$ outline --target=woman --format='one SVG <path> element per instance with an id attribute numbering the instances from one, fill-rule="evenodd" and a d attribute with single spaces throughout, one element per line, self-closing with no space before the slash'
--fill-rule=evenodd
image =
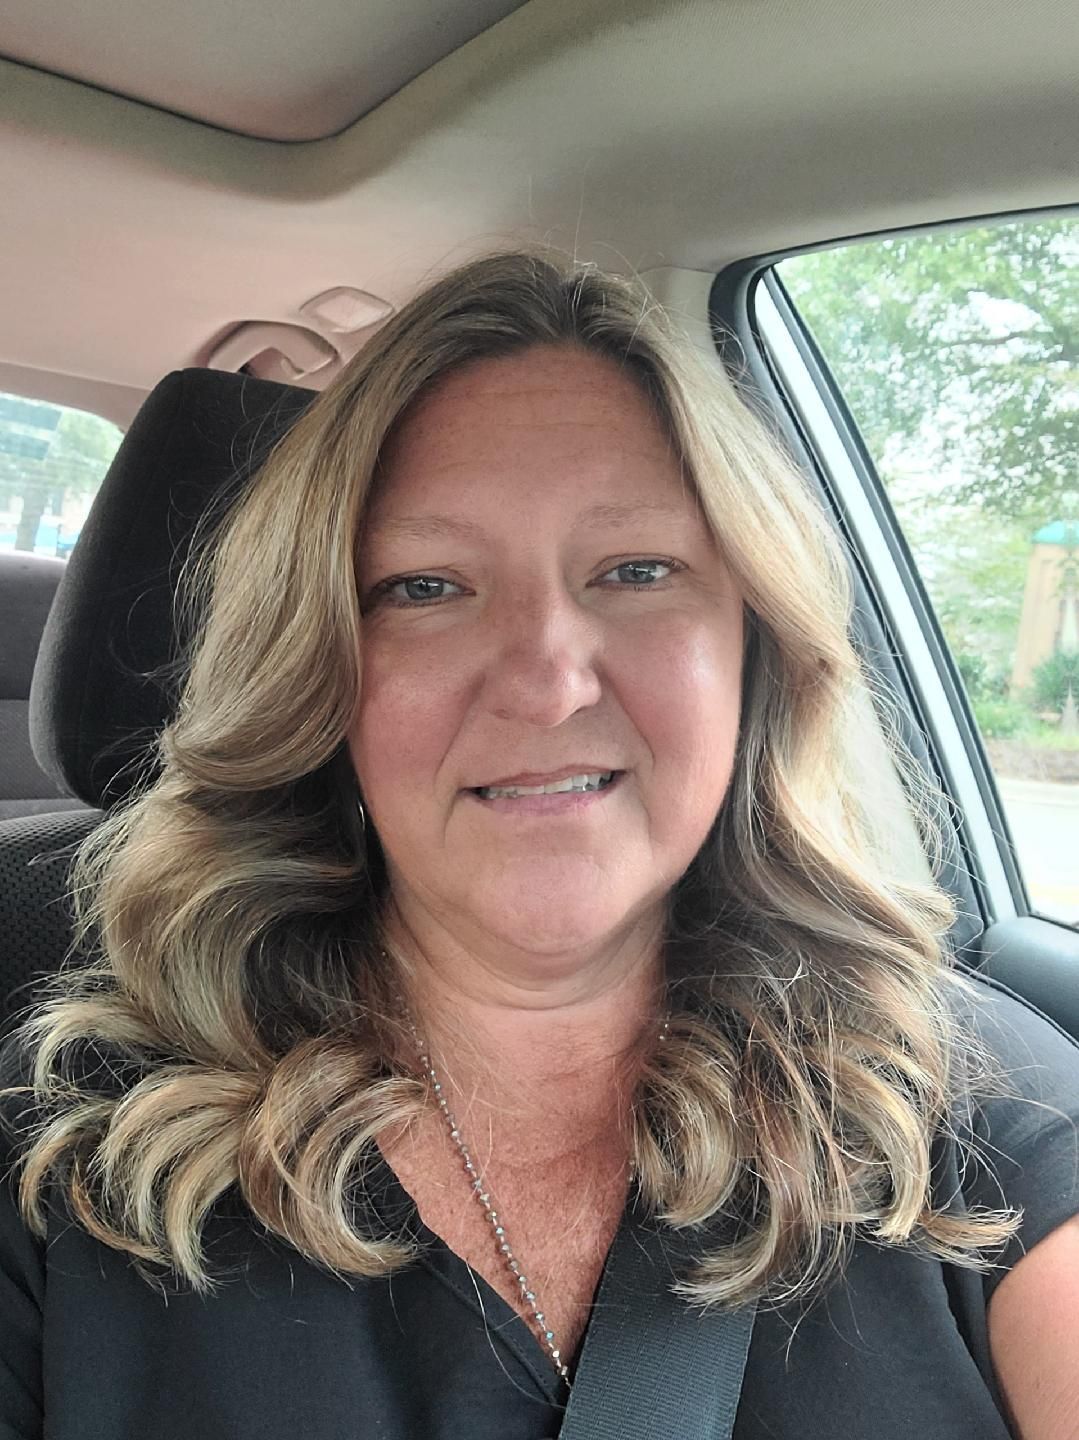
<path id="1" fill-rule="evenodd" d="M 510 253 L 476 262 L 438 282 L 392 319 L 283 441 L 207 556 L 196 585 L 203 620 L 179 714 L 161 738 L 161 777 L 87 843 L 74 880 L 83 941 L 100 947 L 94 967 L 65 975 L 21 1035 L 35 1090 L 19 1130 L 22 1164 L 0 1230 L 11 1321 L 5 1324 L 7 1434 L 69 1436 L 543 1436 L 556 1434 L 606 1254 L 631 1212 L 692 1237 L 694 1258 L 677 1276 L 686 1305 L 761 1303 L 734 1436 L 1061 1437 L 1077 1433 L 1071 1340 L 1039 1325 L 1037 1307 L 1079 1305 L 1052 1271 L 1075 1250 L 1076 1047 L 1017 1001 L 964 983 L 946 960 L 947 898 L 896 880 L 872 853 L 863 797 L 845 775 L 845 746 L 861 676 L 846 634 L 850 603 L 842 554 L 812 499 L 762 429 L 626 284 Z"/>

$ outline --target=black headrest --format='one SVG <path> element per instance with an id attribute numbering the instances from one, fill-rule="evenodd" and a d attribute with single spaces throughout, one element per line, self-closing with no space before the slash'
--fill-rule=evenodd
<path id="1" fill-rule="evenodd" d="M 312 391 L 209 370 L 186 370 L 168 375 L 148 397 L 121 445 L 74 548 L 45 627 L 31 691 L 30 723 L 34 750 L 40 764 L 62 788 L 93 806 L 109 807 L 125 796 L 144 767 L 155 737 L 171 717 L 178 693 L 178 661 L 188 637 L 178 633 L 173 597 L 197 526 L 225 494 L 239 493 L 275 443 L 315 398 Z"/>

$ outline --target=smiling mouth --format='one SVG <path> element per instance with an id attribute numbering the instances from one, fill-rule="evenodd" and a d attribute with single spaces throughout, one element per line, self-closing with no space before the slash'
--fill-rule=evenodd
<path id="1" fill-rule="evenodd" d="M 624 772 L 617 770 L 570 776 L 546 785 L 534 786 L 493 786 L 473 788 L 468 792 L 484 800 L 514 800 L 532 797 L 563 795 L 578 795 L 595 793 L 609 788 Z"/>

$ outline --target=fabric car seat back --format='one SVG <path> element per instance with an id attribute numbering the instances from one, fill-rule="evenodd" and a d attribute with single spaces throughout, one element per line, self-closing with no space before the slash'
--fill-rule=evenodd
<path id="1" fill-rule="evenodd" d="M 31 1001 L 36 979 L 56 971 L 71 945 L 70 917 L 64 897 L 73 850 L 107 810 L 123 802 L 139 778 L 153 772 L 156 738 L 171 717 L 181 688 L 187 636 L 177 628 L 175 599 L 179 580 L 208 512 L 221 513 L 248 485 L 273 446 L 314 399 L 314 392 L 223 372 L 188 370 L 170 374 L 147 398 L 116 455 L 64 571 L 44 627 L 30 691 L 29 726 L 36 762 L 62 793 L 91 808 L 0 820 L 0 931 L 6 939 L 0 954 L 0 1033 L 6 1032 Z"/>

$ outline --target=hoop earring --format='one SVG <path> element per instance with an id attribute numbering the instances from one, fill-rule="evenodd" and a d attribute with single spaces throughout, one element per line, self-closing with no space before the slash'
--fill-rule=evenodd
<path id="1" fill-rule="evenodd" d="M 357 798 L 356 806 L 359 816 L 362 829 L 366 838 L 366 816 L 364 806 L 361 798 Z"/>

